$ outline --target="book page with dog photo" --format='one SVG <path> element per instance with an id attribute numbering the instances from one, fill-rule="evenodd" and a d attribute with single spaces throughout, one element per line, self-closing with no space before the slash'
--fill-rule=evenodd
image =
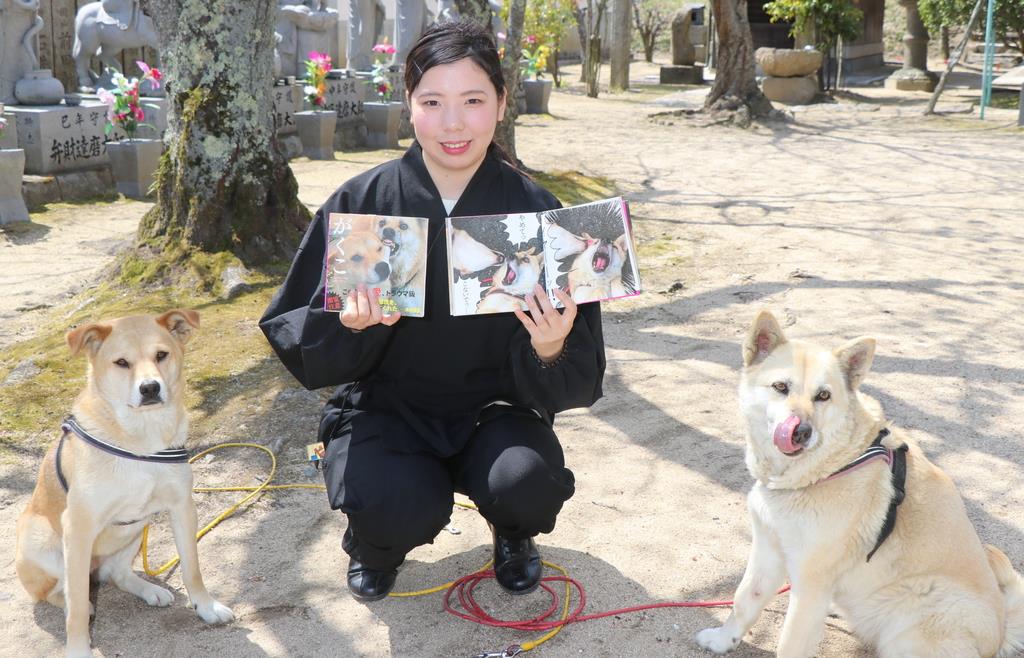
<path id="1" fill-rule="evenodd" d="M 342 312 L 348 293 L 362 284 L 369 290 L 378 292 L 381 309 L 386 314 L 397 311 L 407 317 L 423 317 L 425 305 L 426 246 L 428 222 L 426 218 L 400 217 L 356 214 L 330 213 L 329 220 L 327 250 L 325 261 L 325 294 L 324 307 L 325 311 Z"/>
<path id="2" fill-rule="evenodd" d="M 447 233 L 450 270 L 450 305 L 453 316 L 526 310 L 525 296 L 539 283 L 556 307 L 561 305 L 554 293 L 556 287 L 568 291 L 578 303 L 612 299 L 640 294 L 640 283 L 630 229 L 628 209 L 622 197 L 539 213 L 448 218 Z"/>
<path id="3" fill-rule="evenodd" d="M 590 203 L 557 209 L 540 213 L 544 236 L 545 269 L 550 292 L 557 288 L 567 291 L 576 303 L 610 300 L 637 295 L 642 292 L 628 206 L 623 198 L 617 197 Z M 552 303 L 557 307 L 562 304 L 551 294 Z"/>
<path id="4" fill-rule="evenodd" d="M 524 298 L 538 283 L 547 290 L 544 274 L 543 239 L 539 213 L 462 217 L 450 217 L 446 222 L 449 266 L 451 273 L 449 292 L 451 314 L 455 316 L 507 312 L 527 308 Z"/>

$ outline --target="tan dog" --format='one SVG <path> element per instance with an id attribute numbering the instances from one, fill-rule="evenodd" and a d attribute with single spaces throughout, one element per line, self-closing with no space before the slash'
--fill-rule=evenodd
<path id="1" fill-rule="evenodd" d="M 517 309 L 528 310 L 524 297 L 534 292 L 534 286 L 540 283 L 543 267 L 543 255 L 536 253 L 535 248 L 531 247 L 527 250 L 517 252 L 503 262 L 493 276 L 494 283 L 478 304 L 477 313 L 511 312 Z"/>
<path id="2" fill-rule="evenodd" d="M 390 282 L 396 289 L 410 286 L 415 289 L 422 289 L 425 273 L 422 267 L 425 246 L 423 233 L 406 218 L 398 217 L 383 217 L 377 220 L 376 233 L 386 247 L 390 249 L 389 262 L 391 270 Z"/>
<path id="3" fill-rule="evenodd" d="M 613 241 L 592 238 L 584 233 L 582 237 L 585 242 L 585 249 L 575 257 L 568 275 L 569 289 L 575 302 L 580 303 L 624 296 L 628 294 L 622 280 L 622 271 L 628 252 L 626 245 L 627 238 L 625 232 Z"/>
<path id="4" fill-rule="evenodd" d="M 697 643 L 719 654 L 734 649 L 787 578 L 793 587 L 776 655 L 788 658 L 807 658 L 815 654 L 831 607 L 848 620 L 856 635 L 884 657 L 955 658 L 1009 656 L 1024 648 L 1024 584 L 1002 551 L 981 544 L 951 479 L 927 459 L 910 437 L 888 423 L 878 403 L 858 390 L 872 363 L 876 341 L 858 337 L 832 351 L 798 341 L 787 340 L 772 313 L 763 312 L 756 318 L 743 348 L 744 363 L 739 392 L 748 434 L 746 463 L 756 482 L 748 497 L 753 543 L 747 569 L 736 593 L 733 611 L 724 626 L 699 632 Z M 901 465 L 905 465 L 905 498 L 897 495 Z M 888 516 L 894 516 L 894 529 L 886 538 L 884 530 Z M 842 470 L 863 456 L 858 466 Z"/>
<path id="5" fill-rule="evenodd" d="M 89 582 L 91 573 L 143 599 L 148 605 L 167 606 L 174 600 L 171 592 L 138 576 L 132 569 L 147 519 L 161 511 L 168 511 L 187 592 L 199 616 L 208 623 L 229 622 L 234 615 L 207 592 L 199 571 L 196 539 L 197 515 L 192 496 L 193 479 L 186 452 L 167 449 L 184 447 L 188 424 L 184 402 L 183 347 L 199 324 L 198 313 L 190 310 L 174 310 L 159 316 L 134 316 L 79 327 L 66 335 L 73 356 L 85 349 L 89 360 L 87 385 L 72 407 L 74 422 L 90 437 L 108 445 L 106 449 L 71 431 L 45 455 L 32 497 L 17 526 L 16 572 L 30 596 L 65 608 L 68 657 L 91 656 L 89 632 Z M 152 459 L 175 459 L 166 463 L 139 460 L 111 454 L 109 446 Z"/>
<path id="6" fill-rule="evenodd" d="M 337 292 L 346 291 L 356 288 L 360 285 L 380 288 L 385 291 L 390 290 L 392 269 L 389 260 L 390 250 L 377 234 L 372 223 L 374 217 L 368 215 L 352 218 L 349 229 L 342 238 L 329 245 L 328 258 L 332 265 L 332 289 Z"/>

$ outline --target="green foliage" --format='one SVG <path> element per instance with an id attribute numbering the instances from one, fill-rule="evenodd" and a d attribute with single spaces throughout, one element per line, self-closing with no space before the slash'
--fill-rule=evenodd
<path id="1" fill-rule="evenodd" d="M 852 41 L 860 35 L 863 18 L 863 12 L 854 6 L 852 0 L 773 0 L 763 6 L 772 22 L 792 22 L 793 26 L 790 33 L 794 37 L 802 33 L 813 31 L 817 48 L 828 53 L 837 43 L 840 37 L 845 41 Z"/>
<path id="2" fill-rule="evenodd" d="M 937 32 L 943 24 L 948 27 L 966 26 L 975 4 L 975 0 L 919 0 L 918 4 L 921 17 L 930 31 Z M 1013 49 L 1024 54 L 1024 0 L 997 0 L 994 18 L 994 27 L 996 39 Z M 983 7 L 980 25 L 984 25 L 985 16 Z"/>
<path id="3" fill-rule="evenodd" d="M 536 58 L 543 47 L 545 63 L 554 74 L 556 84 L 560 82 L 557 73 L 557 58 L 562 39 L 568 31 L 575 29 L 575 3 L 571 0 L 531 0 L 527 2 L 523 29 L 524 41 L 525 56 L 533 58 L 536 65 Z M 510 0 L 503 0 L 502 17 L 507 24 L 510 5 Z M 524 61 L 524 68 L 530 66 Z"/>

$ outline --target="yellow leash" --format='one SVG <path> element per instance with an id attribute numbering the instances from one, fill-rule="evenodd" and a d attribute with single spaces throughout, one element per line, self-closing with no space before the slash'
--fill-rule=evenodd
<path id="1" fill-rule="evenodd" d="M 223 521 L 231 516 L 247 503 L 266 491 L 289 489 L 305 489 L 326 490 L 326 486 L 321 484 L 288 484 L 274 485 L 270 484 L 276 474 L 277 464 L 276 457 L 272 451 L 261 444 L 231 442 L 213 446 L 198 453 L 189 459 L 189 465 L 210 453 L 223 448 L 253 448 L 261 450 L 269 456 L 271 464 L 269 474 L 263 482 L 256 486 L 210 487 L 196 487 L 192 490 L 197 493 L 240 491 L 250 492 L 236 503 L 222 512 L 198 532 L 196 537 L 198 541 Z M 148 523 L 143 530 L 140 548 L 144 572 L 151 577 L 163 574 L 177 565 L 180 559 L 177 555 L 157 569 L 151 569 L 148 557 Z M 421 590 L 406 592 L 391 592 L 388 597 L 408 598 L 443 592 L 457 581 L 451 581 L 444 584 Z M 536 640 L 523 643 L 520 647 L 522 652 L 528 651 L 551 639 L 561 631 L 564 626 L 559 626 Z M 567 619 L 569 612 L 570 584 L 566 582 L 563 600 L 562 620 Z M 568 578 L 568 572 L 560 566 L 543 560 L 543 564 L 560 572 Z M 453 504 L 466 509 L 477 510 L 474 505 L 457 501 Z M 492 565 L 494 561 L 490 561 L 474 573 L 483 572 Z"/>

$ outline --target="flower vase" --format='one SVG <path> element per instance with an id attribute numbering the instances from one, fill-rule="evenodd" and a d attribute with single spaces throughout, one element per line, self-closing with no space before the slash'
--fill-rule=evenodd
<path id="1" fill-rule="evenodd" d="M 337 116 L 335 111 L 302 111 L 294 114 L 295 121 L 303 148 L 303 155 L 314 160 L 334 160 L 334 139 Z"/>
<path id="2" fill-rule="evenodd" d="M 29 221 L 30 217 L 22 195 L 22 180 L 25 162 L 25 153 L 23 149 L 0 149 L 0 225 L 21 221 Z"/>
<path id="3" fill-rule="evenodd" d="M 365 102 L 363 105 L 367 128 L 367 145 L 371 148 L 388 148 L 399 149 L 398 136 L 401 118 L 402 102 Z"/>
<path id="4" fill-rule="evenodd" d="M 526 113 L 530 114 L 549 113 L 548 108 L 548 104 L 553 84 L 552 80 L 533 79 L 523 81 L 526 100 Z"/>
<path id="5" fill-rule="evenodd" d="M 117 192 L 129 198 L 145 200 L 154 181 L 162 152 L 163 142 L 158 139 L 135 139 L 107 142 L 106 147 L 116 184 Z"/>

